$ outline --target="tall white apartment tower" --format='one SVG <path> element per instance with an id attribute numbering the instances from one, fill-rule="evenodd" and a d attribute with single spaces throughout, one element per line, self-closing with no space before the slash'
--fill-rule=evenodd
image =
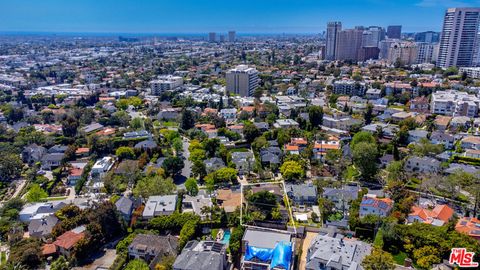
<path id="1" fill-rule="evenodd" d="M 258 72 L 255 68 L 244 65 L 239 65 L 235 68 L 230 70 L 226 73 L 226 91 L 235 94 L 237 94 L 244 97 L 253 95 L 259 83 Z"/>
<path id="2" fill-rule="evenodd" d="M 234 43 L 236 39 L 236 32 L 234 31 L 229 31 L 228 34 L 228 40 L 230 43 Z"/>
<path id="3" fill-rule="evenodd" d="M 327 24 L 326 41 L 326 59 L 329 60 L 335 60 L 336 58 L 336 50 L 337 46 L 338 34 L 342 29 L 342 23 L 340 22 L 330 22 Z"/>
<path id="4" fill-rule="evenodd" d="M 443 26 L 440 41 L 440 45 L 437 65 L 444 68 L 455 66 L 463 67 L 472 65 L 474 54 L 478 45 L 477 37 L 477 33 L 479 29 L 480 15 L 480 8 L 448 8 L 445 14 Z"/>

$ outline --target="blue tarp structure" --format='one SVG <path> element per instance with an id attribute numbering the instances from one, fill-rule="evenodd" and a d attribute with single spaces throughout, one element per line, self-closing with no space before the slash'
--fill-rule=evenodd
<path id="1" fill-rule="evenodd" d="M 288 242 L 280 242 L 275 245 L 274 249 L 262 248 L 255 247 L 247 245 L 246 252 L 244 258 L 246 260 L 250 260 L 256 258 L 264 262 L 270 261 L 270 268 L 278 267 L 279 266 L 289 270 L 292 257 L 292 244 Z"/>
<path id="2" fill-rule="evenodd" d="M 251 246 L 247 246 L 247 249 L 245 255 L 245 259 L 247 260 L 251 260 L 252 258 L 256 258 L 260 260 L 265 262 L 270 260 L 272 257 L 273 250 L 272 249 L 264 248 L 259 248 Z"/>
<path id="3" fill-rule="evenodd" d="M 281 266 L 285 268 L 285 269 L 289 269 L 292 256 L 292 250 L 291 243 L 287 242 L 279 242 L 281 243 L 277 243 L 273 251 L 273 256 L 271 261 L 270 268 L 275 268 L 273 267 Z"/>

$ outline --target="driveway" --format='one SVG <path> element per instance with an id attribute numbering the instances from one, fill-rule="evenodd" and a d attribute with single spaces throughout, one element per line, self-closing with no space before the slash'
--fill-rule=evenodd
<path id="1" fill-rule="evenodd" d="M 318 234 L 319 233 L 307 232 L 306 231 L 306 235 L 304 241 L 303 239 L 302 248 L 302 252 L 300 260 L 299 269 L 300 270 L 304 270 L 306 267 L 306 258 L 308 250 L 312 241 Z"/>
<path id="2" fill-rule="evenodd" d="M 100 253 L 98 257 L 90 264 L 80 267 L 76 267 L 72 269 L 76 270 L 94 270 L 100 267 L 107 269 L 112 265 L 116 257 L 116 250 L 114 249 L 106 249 L 104 253 Z"/>
<path id="3" fill-rule="evenodd" d="M 184 184 L 187 178 L 189 178 L 192 170 L 192 163 L 189 159 L 190 154 L 189 149 L 188 150 L 190 144 L 188 139 L 183 137 L 182 141 L 183 145 L 183 151 L 184 163 L 184 167 L 179 175 L 175 176 L 174 181 L 177 186 L 177 189 L 185 189 L 185 185 Z"/>

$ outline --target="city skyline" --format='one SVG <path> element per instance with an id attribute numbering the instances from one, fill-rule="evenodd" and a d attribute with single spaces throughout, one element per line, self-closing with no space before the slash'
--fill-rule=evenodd
<path id="1" fill-rule="evenodd" d="M 33 32 L 90 33 L 159 33 L 197 34 L 212 32 L 226 32 L 233 29 L 240 33 L 302 33 L 309 34 L 325 32 L 327 21 L 341 21 L 345 28 L 352 28 L 357 25 L 369 26 L 374 25 L 385 27 L 389 25 L 402 25 L 402 32 L 441 31 L 444 12 L 450 7 L 471 7 L 480 6 L 480 1 L 428 0 L 409 0 L 390 2 L 375 0 L 365 0 L 361 1 L 345 0 L 335 2 L 304 0 L 294 2 L 287 0 L 268 0 L 258 1 L 246 0 L 240 3 L 201 0 L 199 1 L 187 0 L 171 2 L 167 1 L 153 1 L 147 0 L 140 3 L 124 0 L 86 1 L 70 1 L 66 4 L 57 0 L 38 1 L 26 0 L 20 5 L 14 1 L 0 1 L 3 19 L 0 23 L 0 32 Z"/>

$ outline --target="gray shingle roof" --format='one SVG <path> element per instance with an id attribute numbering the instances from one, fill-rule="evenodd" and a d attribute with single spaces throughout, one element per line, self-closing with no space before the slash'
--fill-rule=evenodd
<path id="1" fill-rule="evenodd" d="M 173 268 L 177 270 L 221 270 L 225 269 L 226 265 L 225 250 L 225 245 L 218 242 L 206 241 L 199 242 L 197 241 L 189 241 L 186 245 L 181 254 L 176 258 Z"/>

